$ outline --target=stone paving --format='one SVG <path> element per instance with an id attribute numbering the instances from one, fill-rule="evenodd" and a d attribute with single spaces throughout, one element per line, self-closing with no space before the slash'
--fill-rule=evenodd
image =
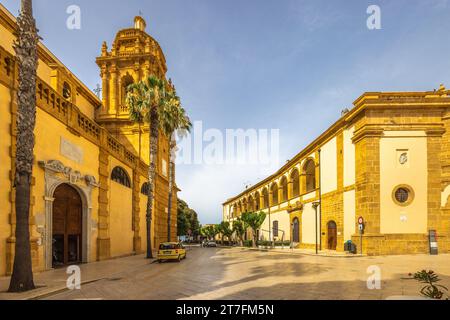
<path id="1" fill-rule="evenodd" d="M 417 296 L 420 285 L 414 280 L 408 279 L 408 273 L 424 269 L 432 269 L 441 276 L 443 285 L 450 287 L 450 254 L 434 256 L 422 255 L 367 257 L 329 257 L 287 252 L 259 251 L 237 248 L 197 248 L 188 248 L 188 258 L 180 262 L 170 262 L 161 264 L 151 263 L 142 256 L 137 256 L 95 263 L 82 266 L 82 281 L 86 279 L 86 271 L 93 278 L 94 272 L 90 269 L 96 269 L 100 278 L 96 281 L 82 285 L 81 290 L 66 291 L 41 297 L 45 299 L 166 299 L 234 299 L 238 300 L 257 299 L 383 299 L 396 295 Z M 368 290 L 366 283 L 368 276 L 367 267 L 377 265 L 381 271 L 381 290 Z"/>

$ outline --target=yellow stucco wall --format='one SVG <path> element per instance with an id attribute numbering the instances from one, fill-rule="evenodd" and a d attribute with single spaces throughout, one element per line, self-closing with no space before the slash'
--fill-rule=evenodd
<path id="1" fill-rule="evenodd" d="M 273 231 L 272 229 L 273 225 L 273 221 L 278 221 L 278 229 L 284 231 L 284 240 L 290 240 L 290 217 L 286 210 L 283 210 L 270 214 L 270 225 L 269 222 L 269 216 L 267 215 L 265 220 L 261 227 L 265 231 L 261 233 L 263 234 L 265 239 L 269 239 L 268 231 L 270 230 L 273 239 Z M 281 240 L 283 234 L 280 230 L 278 234 L 277 240 Z M 266 214 L 268 212 L 265 210 Z"/>
<path id="2" fill-rule="evenodd" d="M 91 102 L 90 102 L 84 97 L 80 94 L 78 93 L 74 93 L 72 94 L 76 94 L 76 104 L 78 108 L 79 108 L 81 112 L 88 116 L 92 119 L 94 119 L 95 113 L 95 108 L 92 104 Z"/>
<path id="3" fill-rule="evenodd" d="M 380 233 L 427 233 L 427 140 L 425 132 L 418 131 L 410 132 L 399 131 L 397 132 L 385 132 L 385 136 L 380 141 Z M 400 184 L 405 184 L 411 186 L 415 195 L 412 203 L 404 207 L 395 203 L 392 198 L 392 193 L 395 187 Z M 401 165 L 398 160 L 400 153 L 404 152 L 408 152 L 408 160 L 406 164 Z"/>
<path id="4" fill-rule="evenodd" d="M 352 139 L 354 132 L 354 127 L 349 128 L 343 131 L 343 171 L 344 187 L 355 184 L 355 147 L 351 139 Z"/>
<path id="5" fill-rule="evenodd" d="M 12 54 L 14 54 L 13 43 L 13 42 L 15 38 L 13 34 L 7 30 L 4 26 L 0 24 L 0 35 L 1 33 L 0 41 L 0 45 L 7 51 Z"/>
<path id="6" fill-rule="evenodd" d="M 0 275 L 5 274 L 6 262 L 5 264 L 6 254 L 6 240 L 10 233 L 11 227 L 9 224 L 9 216 L 11 212 L 11 204 L 9 201 L 9 197 L 11 186 L 9 174 L 11 168 L 10 163 L 9 149 L 10 145 L 10 131 L 11 115 L 9 111 L 10 105 L 10 98 L 9 89 L 4 86 L 5 85 L 0 84 L 0 108 L 1 112 L 0 121 L 0 195 L 0 269 Z"/>
<path id="7" fill-rule="evenodd" d="M 0 23 L 0 46 L 1 46 L 8 52 L 14 55 L 15 55 L 15 52 L 13 48 L 13 44 L 16 38 L 11 32 L 2 25 Z M 51 77 L 51 68 L 47 65 L 40 59 L 38 61 L 38 68 L 37 72 L 38 76 L 49 83 L 50 83 Z"/>
<path id="8" fill-rule="evenodd" d="M 344 237 L 343 235 L 344 242 L 348 240 L 351 240 L 351 236 L 355 233 L 355 223 L 356 219 L 355 206 L 355 190 L 351 190 L 344 193 L 343 199 L 344 203 Z"/>
<path id="9" fill-rule="evenodd" d="M 304 204 L 301 222 L 301 242 L 305 244 L 315 244 L 316 227 L 315 226 L 315 211 L 313 208 L 311 203 Z M 317 238 L 319 242 L 320 236 L 320 231 L 318 231 Z M 319 224 L 319 218 L 318 221 Z M 318 210 L 319 212 L 319 207 Z"/>
<path id="10" fill-rule="evenodd" d="M 110 231 L 111 247 L 111 257 L 121 256 L 132 253 L 133 249 L 133 236 L 134 234 L 132 228 L 132 189 L 124 186 L 110 179 L 109 192 Z M 131 169 L 113 157 L 110 157 L 109 166 L 109 171 L 110 175 L 114 167 L 119 166 L 126 170 L 132 182 L 132 174 Z"/>
<path id="11" fill-rule="evenodd" d="M 337 163 L 336 142 L 336 138 L 334 137 L 324 145 L 321 149 L 321 161 L 322 163 L 320 167 L 321 171 L 320 176 L 324 178 L 321 180 L 321 187 L 322 193 L 327 193 L 333 191 L 337 189 Z"/>

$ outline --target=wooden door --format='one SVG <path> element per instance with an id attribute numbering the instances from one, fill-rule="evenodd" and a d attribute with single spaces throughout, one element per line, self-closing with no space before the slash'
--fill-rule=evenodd
<path id="1" fill-rule="evenodd" d="M 327 225 L 328 227 L 328 237 L 327 235 L 328 241 L 328 249 L 331 250 L 336 250 L 337 244 L 337 227 L 335 222 L 333 221 L 329 221 Z"/>
<path id="2" fill-rule="evenodd" d="M 293 223 L 293 242 L 300 242 L 299 231 L 299 222 L 298 218 L 294 218 Z"/>
<path id="3" fill-rule="evenodd" d="M 53 263 L 53 267 L 63 266 L 69 264 L 73 264 L 80 263 L 82 259 L 82 254 L 81 250 L 82 246 L 82 204 L 81 199 L 77 191 L 72 187 L 64 183 L 56 189 L 54 193 L 53 212 L 53 239 L 52 243 Z"/>

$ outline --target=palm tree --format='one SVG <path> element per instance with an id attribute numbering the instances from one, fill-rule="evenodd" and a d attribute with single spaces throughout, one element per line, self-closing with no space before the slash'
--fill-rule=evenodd
<path id="1" fill-rule="evenodd" d="M 160 128 L 160 116 L 164 107 L 170 98 L 167 81 L 152 75 L 145 80 L 128 86 L 127 91 L 126 103 L 130 111 L 130 120 L 136 123 L 140 123 L 144 122 L 148 123 L 150 127 L 149 132 L 149 164 L 148 175 L 149 185 L 147 197 L 146 218 L 146 226 L 147 232 L 146 241 L 147 245 L 146 258 L 153 258 L 151 242 L 151 233 L 153 194 L 155 187 L 155 178 L 157 161 L 159 132 Z"/>
<path id="2" fill-rule="evenodd" d="M 30 190 L 33 162 L 33 151 L 35 143 L 34 131 L 36 118 L 36 77 L 38 61 L 37 48 L 39 37 L 32 11 L 32 0 L 22 0 L 20 13 L 17 19 L 18 35 L 14 48 L 18 64 L 19 76 L 17 130 L 17 141 L 15 165 L 15 179 L 14 185 L 16 190 L 15 207 L 16 212 L 15 251 L 13 270 L 8 292 L 18 292 L 30 290 L 35 288 L 33 279 L 31 253 L 29 224 Z"/>
<path id="3" fill-rule="evenodd" d="M 253 237 L 253 247 L 256 247 L 257 239 L 257 230 L 260 228 L 264 221 L 266 217 L 266 213 L 262 211 L 258 212 L 249 212 L 243 213 L 241 218 L 244 223 L 245 223 L 251 228 Z"/>
<path id="4" fill-rule="evenodd" d="M 239 217 L 233 222 L 233 232 L 239 240 L 240 241 L 240 245 L 243 246 L 243 237 L 246 231 L 247 227 L 247 226 L 243 220 Z"/>
<path id="5" fill-rule="evenodd" d="M 186 113 L 185 109 L 181 106 L 180 99 L 177 95 L 175 90 L 172 86 L 173 91 L 169 93 L 169 98 L 163 106 L 162 111 L 160 114 L 160 126 L 165 136 L 169 138 L 169 186 L 168 207 L 167 230 L 167 241 L 171 241 L 170 225 L 171 221 L 171 215 L 173 191 L 174 175 L 174 165 L 176 148 L 175 133 L 178 132 L 180 137 L 189 132 L 192 125 L 190 120 Z"/>

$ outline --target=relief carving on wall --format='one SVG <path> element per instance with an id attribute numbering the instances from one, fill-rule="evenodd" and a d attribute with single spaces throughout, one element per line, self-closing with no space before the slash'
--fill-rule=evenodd
<path id="1" fill-rule="evenodd" d="M 97 182 L 95 177 L 91 175 L 82 175 L 78 170 L 74 170 L 70 167 L 64 165 L 61 161 L 57 160 L 51 160 L 47 161 L 38 161 L 39 166 L 45 169 L 55 173 L 60 173 L 64 175 L 70 182 L 70 183 L 75 184 L 84 180 L 87 186 L 98 187 L 99 185 Z"/>

